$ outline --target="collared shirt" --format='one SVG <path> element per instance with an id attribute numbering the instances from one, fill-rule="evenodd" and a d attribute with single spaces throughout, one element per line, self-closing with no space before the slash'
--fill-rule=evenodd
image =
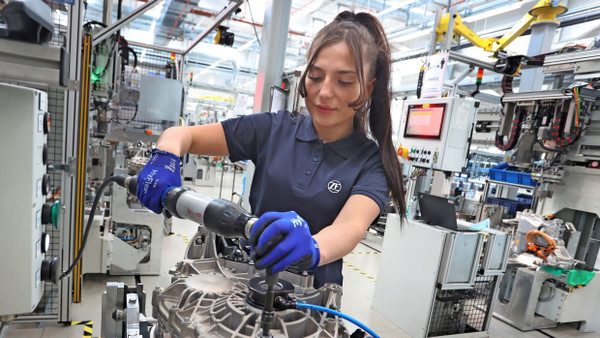
<path id="1" fill-rule="evenodd" d="M 333 222 L 350 196 L 358 194 L 367 196 L 377 203 L 382 211 L 389 198 L 389 189 L 380 158 L 377 144 L 355 129 L 351 135 L 337 141 L 325 143 L 317 136 L 311 117 L 302 115 L 296 118 L 286 111 L 275 113 L 252 114 L 222 122 L 231 161 L 251 160 L 256 166 L 249 199 L 252 211 L 256 216 L 268 211 L 295 211 L 308 222 L 312 234 L 315 234 Z M 319 267 L 315 273 L 315 287 L 319 287 L 328 282 L 342 284 L 342 259 Z"/>

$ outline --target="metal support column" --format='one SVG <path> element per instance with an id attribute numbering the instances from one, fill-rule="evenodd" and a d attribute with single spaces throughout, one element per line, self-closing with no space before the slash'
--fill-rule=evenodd
<path id="1" fill-rule="evenodd" d="M 287 40 L 287 35 L 291 10 L 291 0 L 270 0 L 265 3 L 265 9 L 263 27 L 260 42 L 260 52 L 254 101 L 253 112 L 255 113 L 268 111 L 270 98 L 270 88 L 274 85 L 280 86 L 283 72 L 284 63 Z M 250 162 L 247 167 L 247 172 L 246 181 L 244 189 L 246 195 L 249 196 L 255 168 Z M 245 197 L 243 207 L 249 210 L 249 198 Z"/>
<path id="2" fill-rule="evenodd" d="M 103 2 L 104 6 L 103 4 L 102 22 L 108 26 L 112 24 L 113 4 L 113 0 L 104 0 Z"/>
<path id="3" fill-rule="evenodd" d="M 457 12 L 456 7 L 452 7 L 449 11 L 449 15 L 448 24 L 443 50 L 448 51 L 449 51 L 452 45 L 452 43 L 454 32 L 454 28 L 455 20 Z"/>
<path id="4" fill-rule="evenodd" d="M 185 57 L 187 56 L 182 54 L 177 62 L 178 62 L 178 65 L 179 73 L 177 77 L 180 82 L 183 83 L 184 83 L 185 80 L 184 75 Z M 184 113 L 185 111 L 185 104 L 184 106 Z"/>
<path id="5" fill-rule="evenodd" d="M 62 251 L 60 257 L 61 271 L 65 271 L 73 260 L 74 256 L 73 247 L 74 241 L 71 226 L 74 222 L 76 201 L 75 190 L 75 177 L 72 172 L 65 171 L 62 175 L 61 191 L 63 206 L 63 215 L 59 224 Z M 82 37 L 83 9 L 83 1 L 75 1 L 73 5 L 69 6 L 69 13 L 68 32 L 66 42 L 66 47 L 69 53 L 69 79 L 78 83 L 81 81 L 81 61 L 82 55 L 81 51 Z M 63 133 L 62 137 L 64 141 L 62 153 L 62 163 L 71 164 L 75 157 L 77 144 L 75 138 L 77 133 L 76 124 L 80 97 L 78 88 L 70 88 L 65 91 L 65 102 L 63 124 Z M 59 297 L 58 322 L 67 322 L 71 320 L 70 310 L 72 289 L 72 280 L 68 277 L 58 282 Z"/>
<path id="6" fill-rule="evenodd" d="M 284 62 L 287 43 L 287 28 L 289 23 L 291 8 L 291 0 L 271 0 L 265 3 L 265 10 L 261 42 L 259 62 L 258 66 L 256 87 L 253 113 L 264 112 L 269 109 L 270 93 L 270 88 L 274 85 L 280 85 Z"/>
<path id="7" fill-rule="evenodd" d="M 436 29 L 440 22 L 442 17 L 442 11 L 438 9 L 435 14 L 434 23 L 430 38 L 430 43 L 429 47 L 430 47 L 429 55 L 432 55 L 436 53 L 437 47 L 438 33 L 437 35 Z"/>
<path id="8" fill-rule="evenodd" d="M 538 22 L 531 25 L 531 34 L 530 41 L 527 53 L 528 56 L 534 56 L 550 51 L 556 28 L 558 27 L 559 23 L 555 21 L 544 21 L 542 22 Z M 542 89 L 543 82 L 544 78 L 543 69 L 539 67 L 538 68 L 526 69 L 522 71 L 521 79 L 519 88 L 519 92 L 523 92 L 538 91 Z"/>
<path id="9" fill-rule="evenodd" d="M 455 78 L 452 82 L 452 88 L 451 92 L 450 97 L 456 97 L 459 83 L 465 78 L 473 71 L 474 67 L 472 65 L 468 65 L 470 66 L 466 69 Z"/>

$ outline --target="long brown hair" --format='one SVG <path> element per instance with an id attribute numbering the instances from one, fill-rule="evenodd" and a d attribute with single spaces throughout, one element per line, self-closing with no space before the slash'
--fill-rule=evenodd
<path id="1" fill-rule="evenodd" d="M 305 83 L 308 72 L 313 65 L 319 52 L 326 46 L 342 41 L 346 43 L 354 55 L 360 86 L 360 93 L 358 99 L 349 105 L 354 108 L 359 130 L 366 135 L 369 131 L 378 142 L 381 160 L 392 196 L 392 200 L 401 218 L 405 216 L 404 184 L 402 174 L 402 166 L 397 156 L 392 140 L 392 130 L 390 109 L 391 99 L 390 77 L 391 73 L 391 62 L 390 47 L 383 28 L 378 19 L 369 13 L 356 13 L 345 11 L 336 16 L 333 22 L 327 25 L 317 33 L 309 49 L 307 67 L 300 79 L 299 92 L 302 97 L 306 97 L 306 87 Z M 375 86 L 370 96 L 367 89 L 366 84 L 372 79 L 376 79 Z M 369 65 L 369 73 L 365 74 L 365 64 Z"/>

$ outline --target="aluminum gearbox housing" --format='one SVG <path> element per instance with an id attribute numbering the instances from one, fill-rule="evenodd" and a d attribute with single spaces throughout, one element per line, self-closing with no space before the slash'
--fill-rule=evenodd
<path id="1" fill-rule="evenodd" d="M 157 288 L 153 291 L 152 304 L 152 315 L 158 322 L 154 333 L 156 337 L 257 337 L 261 331 L 261 315 L 266 288 L 264 272 L 256 270 L 252 263 L 239 254 L 224 256 L 217 253 L 214 236 L 201 227 L 190 242 L 183 260 L 177 263 L 174 269 L 169 272 L 173 275 L 171 284 L 165 288 Z M 276 337 L 351 337 L 340 318 L 325 315 L 317 311 L 294 309 L 275 311 L 271 334 Z M 314 304 L 331 308 L 339 311 L 341 303 L 342 287 L 336 284 L 328 284 L 318 289 L 312 288 L 313 276 L 305 272 L 299 273 L 283 271 L 275 288 L 276 296 L 281 296 L 289 300 Z"/>

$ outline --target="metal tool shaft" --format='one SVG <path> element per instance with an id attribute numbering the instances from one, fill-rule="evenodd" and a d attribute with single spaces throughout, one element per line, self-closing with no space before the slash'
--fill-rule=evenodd
<path id="1" fill-rule="evenodd" d="M 265 302 L 263 311 L 262 316 L 262 327 L 263 331 L 261 336 L 265 338 L 272 337 L 270 330 L 272 326 L 274 317 L 274 285 L 278 282 L 279 272 L 274 274 L 267 274 L 266 278 L 267 290 L 265 294 Z"/>

